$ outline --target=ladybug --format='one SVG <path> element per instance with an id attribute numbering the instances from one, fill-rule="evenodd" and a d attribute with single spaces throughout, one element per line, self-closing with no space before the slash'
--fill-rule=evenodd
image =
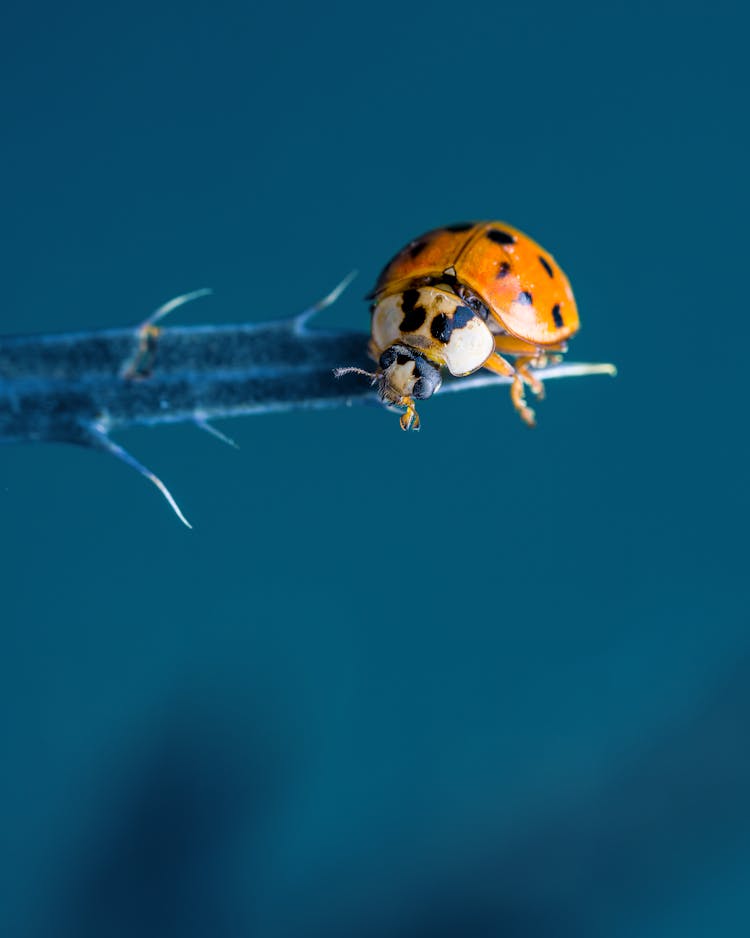
<path id="1" fill-rule="evenodd" d="M 525 234 L 504 222 L 488 221 L 455 224 L 436 229 L 411 241 L 386 265 L 368 299 L 372 299 L 370 353 L 378 366 L 373 378 L 383 401 L 406 408 L 400 420 L 402 429 L 419 428 L 414 400 L 429 398 L 440 386 L 443 366 L 454 376 L 465 376 L 483 368 L 512 378 L 511 400 L 526 425 L 535 425 L 534 411 L 525 402 L 524 383 L 541 399 L 544 385 L 528 369 L 547 365 L 549 353 L 565 353 L 567 340 L 579 329 L 579 316 L 569 281 L 551 255 Z"/>

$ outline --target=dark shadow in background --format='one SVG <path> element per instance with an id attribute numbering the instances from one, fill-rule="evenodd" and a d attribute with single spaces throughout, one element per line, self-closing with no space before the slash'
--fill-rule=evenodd
<path id="1" fill-rule="evenodd" d="M 325 883 L 331 894 L 315 904 L 318 914 L 306 915 L 304 897 L 289 896 L 290 905 L 299 905 L 301 919 L 296 927 L 281 926 L 277 934 L 413 938 L 540 938 L 544 936 L 597 936 L 674 901 L 700 879 L 701 871 L 750 834 L 750 661 L 746 661 L 711 695 L 695 705 L 683 724 L 653 735 L 637 753 L 605 778 L 592 778 L 572 795 L 555 798 L 555 790 L 520 820 L 515 835 L 493 836 L 493 820 L 488 815 L 485 847 L 467 853 L 465 845 L 435 862 L 406 842 L 398 858 L 372 857 L 363 844 L 364 861 Z M 166 736 L 139 765 L 120 803 L 114 804 L 96 847 L 72 873 L 60 927 L 48 933 L 73 938 L 136 936 L 140 938 L 214 938 L 249 933 L 259 895 L 252 894 L 253 882 L 263 882 L 269 818 L 283 814 L 284 780 L 291 772 L 260 738 L 243 737 L 242 745 L 215 736 L 186 732 L 184 728 Z M 364 881 L 371 882 L 378 900 L 341 909 L 336 896 L 359 892 Z M 243 886 L 241 902 L 230 886 L 240 876 Z"/>
<path id="2" fill-rule="evenodd" d="M 745 660 L 700 701 L 690 703 L 686 721 L 648 737 L 639 751 L 605 777 L 588 779 L 585 789 L 556 800 L 554 791 L 519 821 L 517 833 L 498 843 L 488 816 L 485 844 L 494 839 L 496 844 L 468 853 L 465 844 L 455 851 L 461 862 L 415 855 L 405 844 L 404 855 L 394 859 L 394 873 L 415 880 L 409 890 L 392 885 L 399 899 L 389 904 L 386 888 L 379 891 L 384 898 L 355 921 L 331 921 L 313 929 L 313 935 L 412 938 L 541 938 L 545 936 L 600 936 L 669 908 L 699 885 L 704 871 L 720 862 L 727 849 L 742 845 L 750 834 L 750 660 Z M 437 867 L 441 872 L 423 875 L 414 872 Z M 358 879 L 373 871 L 358 869 Z"/>
<path id="3" fill-rule="evenodd" d="M 254 908 L 252 863 L 264 852 L 252 848 L 282 789 L 278 752 L 270 752 L 265 740 L 216 719 L 212 736 L 204 714 L 200 717 L 201 733 L 193 732 L 183 715 L 179 725 L 162 734 L 136 764 L 123 765 L 122 776 L 114 779 L 119 794 L 108 801 L 108 809 L 94 837 L 94 846 L 69 875 L 58 926 L 46 933 L 71 938 L 115 938 L 135 936 L 139 938 L 221 938 L 246 931 L 235 919 L 238 909 L 226 876 L 238 867 L 237 853 L 250 860 L 250 869 L 243 864 L 243 899 L 249 912 Z"/>

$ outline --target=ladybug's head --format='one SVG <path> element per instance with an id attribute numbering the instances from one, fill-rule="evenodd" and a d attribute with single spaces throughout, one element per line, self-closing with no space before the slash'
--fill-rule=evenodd
<path id="1" fill-rule="evenodd" d="M 438 390 L 441 384 L 440 370 L 417 350 L 401 344 L 393 344 L 381 354 L 376 372 L 372 373 L 357 367 L 336 368 L 333 375 L 340 377 L 345 374 L 356 373 L 370 378 L 372 383 L 376 387 L 381 400 L 389 404 L 401 405 L 407 409 L 400 419 L 401 427 L 406 430 L 419 428 L 419 419 L 414 406 L 414 399 L 426 399 Z"/>
<path id="2" fill-rule="evenodd" d="M 438 390 L 441 384 L 441 378 L 439 368 L 429 361 L 418 351 L 407 346 L 398 344 L 385 349 L 380 358 L 377 379 L 378 393 L 383 401 L 398 404 L 403 403 L 403 398 L 427 399 Z"/>

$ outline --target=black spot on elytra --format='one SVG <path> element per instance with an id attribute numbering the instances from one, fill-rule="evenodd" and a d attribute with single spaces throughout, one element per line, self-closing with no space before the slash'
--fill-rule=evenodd
<path id="1" fill-rule="evenodd" d="M 553 269 L 549 263 L 541 254 L 538 258 L 543 267 L 550 278 L 554 278 L 554 273 Z"/>
<path id="2" fill-rule="evenodd" d="M 516 242 L 516 237 L 507 231 L 500 229 L 490 229 L 486 235 L 487 238 L 495 243 L 503 246 L 513 244 Z"/>
<path id="3" fill-rule="evenodd" d="M 468 223 L 464 222 L 445 226 L 444 230 L 455 233 L 463 232 L 469 230 L 474 227 L 474 223 Z"/>
<path id="4" fill-rule="evenodd" d="M 452 317 L 441 313 L 435 316 L 431 324 L 431 333 L 434 338 L 444 344 L 448 343 L 454 330 L 465 327 L 475 316 L 473 310 L 466 306 L 457 307 Z"/>
<path id="5" fill-rule="evenodd" d="M 561 328 L 564 324 L 563 318 L 561 312 L 560 304 L 555 304 L 552 309 L 552 314 L 554 322 L 556 327 Z"/>
<path id="6" fill-rule="evenodd" d="M 427 246 L 427 241 L 419 240 L 410 244 L 407 250 L 411 259 L 415 259 L 424 251 Z"/>
<path id="7" fill-rule="evenodd" d="M 523 305 L 533 305 L 533 297 L 531 293 L 527 291 L 522 291 L 517 298 L 517 302 Z"/>
<path id="8" fill-rule="evenodd" d="M 405 332 L 412 332 L 417 330 L 424 324 L 426 317 L 426 311 L 424 307 L 417 305 L 419 297 L 419 290 L 415 289 L 408 289 L 402 295 L 402 308 L 404 316 L 400 325 L 400 329 Z"/>
<path id="9" fill-rule="evenodd" d="M 510 271 L 511 267 L 510 263 L 504 260 L 499 267 L 496 275 L 496 279 L 501 279 L 507 276 Z"/>

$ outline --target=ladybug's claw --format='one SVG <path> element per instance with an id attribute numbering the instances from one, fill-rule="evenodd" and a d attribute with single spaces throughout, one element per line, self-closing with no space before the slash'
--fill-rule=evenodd
<path id="1" fill-rule="evenodd" d="M 409 397 L 403 397 L 398 403 L 407 409 L 400 417 L 400 425 L 403 430 L 407 431 L 411 429 L 415 430 L 419 430 L 420 424 L 420 420 L 417 412 L 415 408 L 413 399 Z"/>
<path id="2" fill-rule="evenodd" d="M 526 425 L 532 428 L 536 426 L 535 414 L 534 410 L 527 405 L 524 395 L 523 381 L 520 376 L 516 376 L 513 381 L 511 388 L 511 397 L 513 405 Z"/>

